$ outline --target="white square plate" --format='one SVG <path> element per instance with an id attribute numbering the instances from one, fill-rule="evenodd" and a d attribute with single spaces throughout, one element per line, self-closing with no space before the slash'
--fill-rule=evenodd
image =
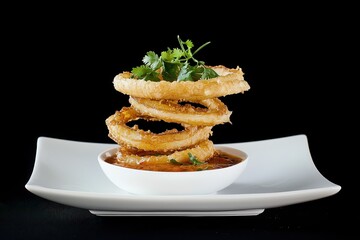
<path id="1" fill-rule="evenodd" d="M 93 214 L 100 216 L 234 216 L 257 215 L 261 213 L 266 209 L 294 204 L 319 199 L 333 195 L 340 191 L 341 187 L 325 178 L 317 169 L 311 157 L 306 135 L 299 135 L 257 141 L 226 144 L 216 144 L 216 146 L 226 146 L 236 148 L 246 152 L 249 156 L 249 162 L 243 174 L 231 185 L 215 194 L 207 195 L 185 195 L 177 196 L 141 195 L 133 195 L 121 190 L 108 180 L 98 164 L 97 157 L 100 152 L 114 147 L 117 144 L 83 142 L 45 137 L 38 137 L 35 163 L 33 171 L 29 180 L 25 186 L 27 190 L 40 197 L 59 203 L 88 210 Z"/>

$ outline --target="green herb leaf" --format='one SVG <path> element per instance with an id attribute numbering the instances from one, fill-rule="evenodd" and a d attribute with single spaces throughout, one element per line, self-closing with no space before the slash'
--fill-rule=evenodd
<path id="1" fill-rule="evenodd" d="M 171 164 L 179 165 L 183 165 L 183 163 L 179 162 L 174 159 L 171 159 L 169 160 Z"/>
<path id="2" fill-rule="evenodd" d="M 169 81 L 176 81 L 180 71 L 181 65 L 180 63 L 176 63 L 163 61 L 162 64 L 163 70 L 162 75 L 164 80 Z"/>
<path id="3" fill-rule="evenodd" d="M 162 51 L 161 54 L 161 59 L 164 61 L 171 62 L 173 59 L 173 55 L 172 50 L 168 49 L 167 51 Z"/>
<path id="4" fill-rule="evenodd" d="M 197 67 L 191 66 L 187 63 L 185 63 L 182 67 L 180 71 L 178 76 L 177 81 L 196 81 L 200 79 L 202 77 L 203 73 L 203 68 L 201 67 Z"/>
<path id="5" fill-rule="evenodd" d="M 183 51 L 178 48 L 174 48 L 172 54 L 173 58 L 177 60 L 184 56 L 184 55 Z"/>
<path id="6" fill-rule="evenodd" d="M 160 81 L 159 77 L 159 73 L 158 73 L 154 71 L 149 67 L 144 65 L 141 65 L 141 66 L 133 68 L 132 71 L 132 73 L 136 78 L 145 80 L 156 81 Z"/>
<path id="7" fill-rule="evenodd" d="M 195 157 L 197 156 L 195 156 L 191 153 L 189 152 L 188 154 L 190 162 L 194 165 L 200 165 L 205 163 L 200 161 Z"/>
<path id="8" fill-rule="evenodd" d="M 218 75 L 213 69 L 204 67 L 203 70 L 202 74 L 200 78 L 201 79 L 209 79 L 213 78 L 218 77 Z"/>
<path id="9" fill-rule="evenodd" d="M 143 60 L 143 63 L 151 68 L 152 70 L 156 70 L 160 68 L 161 64 L 161 60 L 158 55 L 154 52 L 152 51 L 147 52 L 147 55 L 144 56 L 142 62 Z"/>
<path id="10" fill-rule="evenodd" d="M 193 69 L 191 69 L 191 65 L 190 67 L 188 63 L 185 63 L 181 68 L 179 72 L 179 74 L 177 78 L 177 81 L 192 81 L 193 79 L 192 80 L 192 75 Z"/>
<path id="11" fill-rule="evenodd" d="M 192 41 L 191 40 L 187 40 L 185 43 L 189 50 L 193 47 L 194 47 L 194 45 Z"/>

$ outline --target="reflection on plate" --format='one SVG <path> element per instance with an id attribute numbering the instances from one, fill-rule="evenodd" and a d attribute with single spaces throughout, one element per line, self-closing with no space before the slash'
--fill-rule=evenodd
<path id="1" fill-rule="evenodd" d="M 97 155 L 101 152 L 117 145 L 114 144 L 83 142 L 43 137 L 38 137 L 36 156 L 33 172 L 25 187 L 34 194 L 43 198 L 59 203 L 88 210 L 93 214 L 100 216 L 237 216 L 258 215 L 268 208 L 279 207 L 319 199 L 333 195 L 340 191 L 341 187 L 325 178 L 317 169 L 311 157 L 306 135 L 296 135 L 280 138 L 248 142 L 225 144 L 217 144 L 217 146 L 227 146 L 248 152 L 249 160 L 246 170 L 233 184 L 215 194 L 205 195 L 180 195 L 172 196 L 138 195 L 130 194 L 116 187 L 103 173 L 97 161 Z"/>

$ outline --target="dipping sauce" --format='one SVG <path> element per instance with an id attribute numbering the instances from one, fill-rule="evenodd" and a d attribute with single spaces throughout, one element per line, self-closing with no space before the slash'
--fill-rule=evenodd
<path id="1" fill-rule="evenodd" d="M 112 164 L 128 168 L 143 170 L 157 171 L 176 172 L 200 171 L 205 170 L 218 169 L 232 166 L 239 163 L 244 160 L 241 157 L 232 155 L 219 150 L 217 150 L 212 158 L 208 159 L 207 161 L 202 164 L 195 165 L 190 163 L 170 163 L 172 162 L 161 164 L 153 164 L 144 162 L 140 164 L 128 164 L 117 160 L 116 155 L 114 155 L 106 158 L 105 161 Z"/>

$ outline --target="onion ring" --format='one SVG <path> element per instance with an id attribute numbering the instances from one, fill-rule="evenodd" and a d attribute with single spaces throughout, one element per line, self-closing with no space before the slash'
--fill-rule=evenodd
<path id="1" fill-rule="evenodd" d="M 117 160 L 123 163 L 128 164 L 140 164 L 145 162 L 151 164 L 170 163 L 170 160 L 173 159 L 180 163 L 189 163 L 189 152 L 196 157 L 198 161 L 203 162 L 207 160 L 212 157 L 215 152 L 215 149 L 212 141 L 208 140 L 205 140 L 194 146 L 188 149 L 183 150 L 174 152 L 167 155 L 142 155 L 132 154 L 125 151 L 122 151 L 121 146 L 117 153 Z"/>
<path id="2" fill-rule="evenodd" d="M 178 100 L 156 100 L 141 98 L 136 98 L 130 96 L 129 101 L 132 107 L 138 111 L 144 114 L 152 117 L 161 119 L 168 122 L 171 122 L 202 126 L 212 126 L 226 122 L 230 122 L 230 116 L 232 112 L 229 111 L 227 107 L 220 99 L 216 98 L 200 100 L 195 100 L 191 102 L 201 104 L 207 108 L 203 108 L 195 107 L 190 104 L 180 105 Z"/>
<path id="3" fill-rule="evenodd" d="M 148 81 L 131 78 L 131 72 L 124 72 L 116 75 L 113 81 L 114 86 L 117 91 L 135 97 L 155 99 L 159 100 L 161 99 L 184 100 L 200 100 L 219 97 L 233 94 L 242 93 L 250 89 L 249 84 L 244 79 L 242 70 L 238 67 L 235 69 L 227 68 L 221 65 L 217 66 L 210 66 L 213 70 L 217 72 L 219 76 L 214 78 L 195 81 L 191 81 L 171 82 L 163 80 L 159 82 Z"/>
<path id="4" fill-rule="evenodd" d="M 124 145 L 147 151 L 164 151 L 164 152 L 177 150 L 181 150 L 194 145 L 209 138 L 212 133 L 212 126 L 203 126 L 183 125 L 184 130 L 180 131 L 176 129 L 170 130 L 157 134 L 150 131 L 145 131 L 132 126 L 132 128 L 126 125 L 129 121 L 136 120 L 141 118 L 154 121 L 160 120 L 159 119 L 151 118 L 142 114 L 131 107 L 123 107 L 120 111 L 116 111 L 113 115 L 109 116 L 105 121 L 109 131 L 109 137 L 120 145 Z"/>

